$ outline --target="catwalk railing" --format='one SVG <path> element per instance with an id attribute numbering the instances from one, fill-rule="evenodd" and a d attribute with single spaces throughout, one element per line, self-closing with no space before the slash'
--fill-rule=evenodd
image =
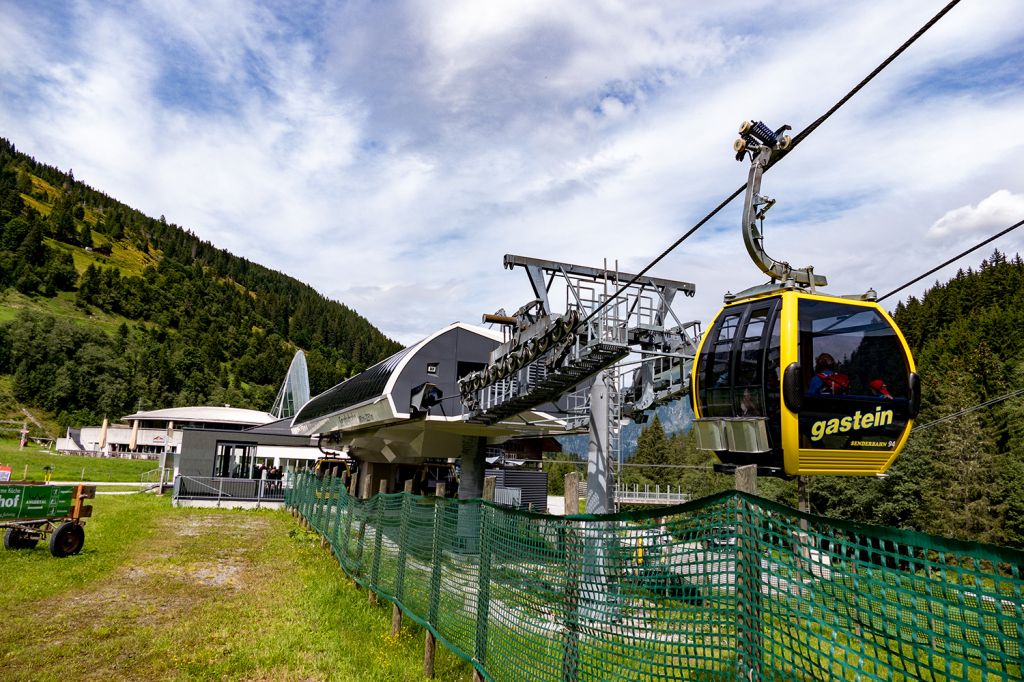
<path id="1" fill-rule="evenodd" d="M 284 488 L 281 480 L 229 478 L 183 476 L 174 477 L 173 494 L 174 500 L 189 500 L 216 501 L 220 503 L 243 502 L 275 502 L 279 504 L 285 499 Z"/>
<path id="2" fill-rule="evenodd" d="M 637 483 L 632 486 L 624 485 L 615 487 L 614 498 L 617 504 L 643 504 L 668 505 L 680 504 L 690 501 L 691 496 L 678 487 L 674 491 L 671 485 L 667 485 L 664 489 L 659 485 L 644 484 L 642 489 Z"/>
<path id="3" fill-rule="evenodd" d="M 338 481 L 301 474 L 286 492 L 286 502 L 326 539 L 347 575 L 392 602 L 490 680 L 1001 680 L 1021 680 L 1024 631 L 1024 552 L 821 518 L 743 493 L 725 493 L 670 508 L 602 516 L 555 517 L 504 508 L 481 500 L 463 501 L 406 494 L 380 494 L 365 502 L 351 497 Z"/>

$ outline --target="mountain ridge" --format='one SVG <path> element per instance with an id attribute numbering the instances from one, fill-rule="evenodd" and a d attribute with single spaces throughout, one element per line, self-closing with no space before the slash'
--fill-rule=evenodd
<path id="1" fill-rule="evenodd" d="M 9 376 L 14 400 L 49 411 L 63 426 L 90 420 L 142 403 L 164 406 L 209 403 L 226 403 L 267 410 L 294 350 L 306 349 L 313 392 L 322 391 L 401 348 L 345 303 L 330 300 L 302 281 L 219 248 L 161 216 L 155 219 L 74 178 L 73 173 L 59 170 L 18 151 L 10 141 L 0 137 L 0 376 Z M 86 381 L 94 390 L 52 386 L 67 376 Z M 35 353 L 25 333 L 52 344 L 47 353 Z M 119 400 L 106 395 L 114 384 L 125 396 Z M 60 335 L 77 340 L 79 348 L 68 348 Z"/>

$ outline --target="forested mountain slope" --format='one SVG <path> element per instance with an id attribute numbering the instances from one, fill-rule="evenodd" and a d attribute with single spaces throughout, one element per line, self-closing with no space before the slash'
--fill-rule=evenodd
<path id="1" fill-rule="evenodd" d="M 997 251 L 976 270 L 961 271 L 947 283 L 934 285 L 920 300 L 913 298 L 897 307 L 894 315 L 914 352 L 923 384 L 922 409 L 907 446 L 885 479 L 815 478 L 810 485 L 812 511 L 829 515 L 912 528 L 951 537 L 1024 547 L 1024 394 L 923 428 L 931 422 L 1006 395 L 1024 387 L 1024 263 L 1018 255 L 1011 260 Z"/>
<path id="2" fill-rule="evenodd" d="M 63 425 L 78 425 L 107 417 L 118 418 L 141 407 L 150 409 L 188 404 L 223 404 L 268 410 L 293 352 L 299 348 L 306 350 L 314 394 L 400 349 L 361 316 L 293 278 L 238 257 L 163 219 L 152 219 L 64 173 L 17 151 L 9 141 L 0 137 L 0 380 L 11 387 L 7 399 L 50 411 Z M 0 404 L 0 418 L 14 407 Z"/>

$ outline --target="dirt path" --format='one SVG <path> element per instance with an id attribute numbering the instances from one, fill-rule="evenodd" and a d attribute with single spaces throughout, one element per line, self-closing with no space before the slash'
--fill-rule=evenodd
<path id="1" fill-rule="evenodd" d="M 316 535 L 301 529 L 287 513 L 171 508 L 165 499 L 142 497 L 96 499 L 97 512 L 88 524 L 85 550 L 77 556 L 55 561 L 43 547 L 28 553 L 0 555 L 0 679 L 7 681 L 144 680 L 257 680 L 415 682 L 422 680 L 422 634 L 406 627 L 399 638 L 390 637 L 390 607 L 369 608 L 365 591 L 355 589 Z M 469 679 L 469 669 L 452 654 L 441 651 L 437 660 L 438 680 Z"/>
<path id="2" fill-rule="evenodd" d="M 21 410 L 27 418 L 29 420 L 42 432 L 45 433 L 46 431 L 44 427 L 37 419 L 27 408 L 21 407 Z"/>
<path id="3" fill-rule="evenodd" d="M 264 599 L 268 569 L 254 558 L 272 525 L 266 517 L 199 513 L 177 518 L 160 518 L 155 533 L 133 553 L 133 561 L 117 567 L 111 575 L 41 604 L 20 616 L 13 625 L 26 647 L 20 651 L 8 651 L 0 659 L 8 673 L 18 671 L 12 676 L 0 674 L 3 679 L 129 679 L 178 677 L 177 661 L 158 655 L 161 645 L 148 652 L 144 644 L 147 640 L 171 637 L 180 641 L 183 649 L 189 649 L 189 620 L 203 620 L 220 607 L 228 611 L 237 601 Z"/>

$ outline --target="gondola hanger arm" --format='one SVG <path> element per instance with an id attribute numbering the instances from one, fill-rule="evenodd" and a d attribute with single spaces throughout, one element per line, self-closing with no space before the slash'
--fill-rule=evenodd
<path id="1" fill-rule="evenodd" d="M 783 134 L 791 128 L 787 124 L 774 132 L 760 121 L 745 121 L 740 128 L 740 138 L 733 144 L 737 160 L 741 160 L 749 153 L 751 162 L 745 196 L 742 227 L 744 243 L 748 253 L 756 266 L 773 280 L 788 282 L 813 289 L 827 284 L 826 277 L 813 273 L 813 267 L 793 268 L 789 263 L 772 258 L 765 252 L 763 244 L 764 237 L 759 227 L 769 209 L 775 204 L 776 200 L 760 195 L 761 178 L 774 153 L 785 151 L 791 144 L 790 136 Z"/>

